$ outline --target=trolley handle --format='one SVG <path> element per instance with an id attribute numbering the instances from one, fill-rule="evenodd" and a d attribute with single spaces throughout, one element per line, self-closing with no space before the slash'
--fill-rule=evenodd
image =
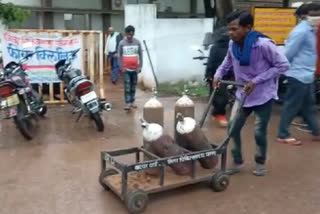
<path id="1" fill-rule="evenodd" d="M 232 85 L 238 87 L 243 87 L 246 85 L 243 83 L 235 82 L 235 81 L 221 80 L 220 82 L 221 84 Z"/>

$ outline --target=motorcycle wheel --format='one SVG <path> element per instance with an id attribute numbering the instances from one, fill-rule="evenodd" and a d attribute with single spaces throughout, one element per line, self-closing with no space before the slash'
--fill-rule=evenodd
<path id="1" fill-rule="evenodd" d="M 39 110 L 39 115 L 43 117 L 47 112 L 47 106 L 43 105 Z"/>
<path id="2" fill-rule="evenodd" d="M 35 125 L 32 116 L 28 117 L 24 117 L 27 113 L 27 109 L 24 103 L 22 102 L 21 102 L 18 107 L 18 113 L 16 117 L 14 119 L 16 125 L 18 129 L 24 137 L 28 140 L 32 140 L 34 135 L 35 127 Z"/>
<path id="3" fill-rule="evenodd" d="M 101 117 L 99 112 L 96 113 L 92 114 L 91 115 L 92 119 L 95 121 L 96 127 L 98 132 L 103 132 L 104 130 L 104 124 Z"/>
<path id="4" fill-rule="evenodd" d="M 43 117 L 47 112 L 47 106 L 45 106 L 42 96 L 39 95 L 37 91 L 33 90 L 32 91 L 32 100 L 36 102 L 39 105 L 37 106 L 41 106 L 37 111 L 38 115 L 42 116 Z"/>

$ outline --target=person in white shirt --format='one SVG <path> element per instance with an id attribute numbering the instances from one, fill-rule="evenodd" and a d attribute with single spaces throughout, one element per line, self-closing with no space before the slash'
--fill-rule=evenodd
<path id="1" fill-rule="evenodd" d="M 118 58 L 118 54 L 117 52 L 119 44 L 122 39 L 122 37 L 121 33 L 115 31 L 113 27 L 109 27 L 108 31 L 108 35 L 105 47 L 105 55 L 109 58 L 111 65 L 112 71 L 112 75 L 111 80 L 113 84 L 116 84 L 118 79 L 119 69 Z"/>

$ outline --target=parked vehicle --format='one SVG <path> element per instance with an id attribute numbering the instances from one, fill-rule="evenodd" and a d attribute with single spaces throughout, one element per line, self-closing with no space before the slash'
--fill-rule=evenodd
<path id="1" fill-rule="evenodd" d="M 42 99 L 36 91 L 32 89 L 27 73 L 23 67 L 23 63 L 32 57 L 35 53 L 34 52 L 28 54 L 20 59 L 19 62 L 9 62 L 0 73 L 0 108 L 4 114 L 4 119 L 9 119 L 13 118 L 16 125 L 18 129 L 21 133 L 26 139 L 31 140 L 34 136 L 37 123 L 39 116 L 43 116 L 47 113 L 47 108 Z"/>
<path id="2" fill-rule="evenodd" d="M 232 85 L 228 85 L 227 87 L 228 99 L 228 104 L 231 106 L 233 106 L 233 104 L 235 101 L 236 96 L 235 96 L 237 88 Z M 200 52 L 200 56 L 194 57 L 192 58 L 195 60 L 201 60 L 201 61 L 205 60 L 207 61 L 203 63 L 204 66 L 207 66 L 207 62 L 208 58 L 210 57 L 206 56 L 205 56 L 204 52 L 200 49 L 198 49 L 198 52 Z M 204 81 L 205 80 L 207 84 L 212 84 L 212 80 L 209 80 L 204 77 Z M 205 77 L 205 74 L 204 75 Z"/>
<path id="3" fill-rule="evenodd" d="M 71 54 L 67 59 L 61 60 L 55 65 L 57 75 L 60 80 L 64 82 L 65 87 L 64 90 L 65 96 L 68 101 L 74 108 L 73 113 L 79 113 L 78 121 L 80 120 L 84 113 L 88 115 L 90 119 L 94 121 L 96 125 L 97 131 L 101 132 L 104 131 L 104 123 L 101 116 L 102 111 L 111 111 L 111 104 L 103 100 L 99 99 L 94 89 L 94 85 L 86 76 L 82 75 L 81 70 L 72 67 L 72 62 L 76 55 L 80 49 L 78 49 Z"/>

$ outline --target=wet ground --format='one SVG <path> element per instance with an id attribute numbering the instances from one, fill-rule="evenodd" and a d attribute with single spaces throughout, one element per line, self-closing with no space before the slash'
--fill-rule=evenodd
<path id="1" fill-rule="evenodd" d="M 138 120 L 142 113 L 141 108 L 151 94 L 138 91 L 138 103 L 139 109 L 129 114 L 123 112 L 122 90 L 120 86 L 108 86 L 106 90 L 107 96 L 112 103 L 114 108 L 111 112 L 103 114 L 106 128 L 104 133 L 97 133 L 93 124 L 84 117 L 80 123 L 74 123 L 75 116 L 71 114 L 71 108 L 67 106 L 50 108 L 47 117 L 41 121 L 37 136 L 30 142 L 25 141 L 17 131 L 11 121 L 1 121 L 0 131 L 0 214 L 123 214 L 128 213 L 123 203 L 110 192 L 105 192 L 98 183 L 98 177 L 100 170 L 100 151 L 137 146 L 141 145 L 141 128 Z M 264 177 L 256 177 L 251 174 L 251 170 L 254 165 L 253 154 L 255 147 L 253 133 L 253 118 L 249 119 L 242 135 L 244 144 L 245 168 L 243 173 L 232 177 L 229 188 L 224 193 L 215 193 L 204 183 L 150 196 L 149 205 L 145 213 L 150 214 L 177 213 L 196 214 L 310 214 L 319 213 L 320 189 L 320 144 L 311 142 L 308 134 L 302 133 L 292 128 L 293 135 L 302 139 L 305 144 L 301 147 L 295 147 L 279 144 L 275 142 L 280 110 L 276 105 L 269 130 L 268 176 Z M 166 107 L 165 116 L 165 126 L 168 133 L 172 134 L 173 126 L 173 107 L 177 97 L 160 98 Z M 205 131 L 212 142 L 220 143 L 225 135 L 225 130 L 217 127 L 212 120 L 208 120 L 205 126 Z M 198 119 L 205 106 L 204 102 L 199 100 L 196 104 L 196 115 Z"/>

